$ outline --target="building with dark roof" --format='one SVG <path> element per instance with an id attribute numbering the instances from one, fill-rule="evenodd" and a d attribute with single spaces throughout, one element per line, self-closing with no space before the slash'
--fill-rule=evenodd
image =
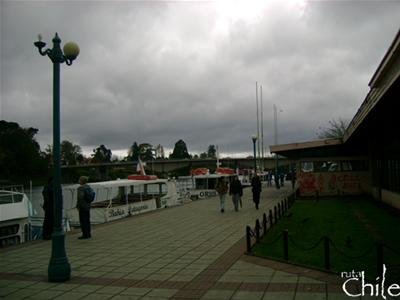
<path id="1" fill-rule="evenodd" d="M 369 193 L 378 199 L 400 209 L 400 90 L 400 29 L 397 34 L 369 83 L 370 90 L 345 132 L 341 139 L 320 140 L 282 145 L 270 146 L 271 152 L 296 161 L 297 177 L 297 186 L 303 195 L 318 193 L 322 195 L 328 194 L 330 195 L 342 193 L 354 194 L 363 193 Z"/>

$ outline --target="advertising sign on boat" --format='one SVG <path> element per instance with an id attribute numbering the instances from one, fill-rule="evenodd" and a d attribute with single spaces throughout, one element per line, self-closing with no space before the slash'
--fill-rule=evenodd
<path id="1" fill-rule="evenodd" d="M 131 216 L 155 210 L 157 209 L 155 198 L 150 200 L 144 201 L 131 204 L 118 206 L 106 209 L 105 214 L 105 221 L 107 222 L 115 220 L 126 217 L 127 216 Z"/>

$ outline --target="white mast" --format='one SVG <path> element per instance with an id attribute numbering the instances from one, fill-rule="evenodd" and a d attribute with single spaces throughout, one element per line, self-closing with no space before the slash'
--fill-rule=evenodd
<path id="1" fill-rule="evenodd" d="M 258 90 L 257 81 L 256 83 L 256 98 L 257 114 L 257 136 L 260 137 L 259 126 L 259 121 L 258 104 Z M 260 138 L 258 138 L 258 161 L 260 158 Z M 254 171 L 257 172 L 257 170 Z"/>
<path id="2" fill-rule="evenodd" d="M 263 109 L 262 92 L 262 86 L 260 86 L 261 91 L 260 89 L 261 95 L 260 93 L 261 101 L 261 135 L 262 147 L 262 161 L 261 163 L 262 171 L 264 171 L 264 149 L 263 128 Z"/>

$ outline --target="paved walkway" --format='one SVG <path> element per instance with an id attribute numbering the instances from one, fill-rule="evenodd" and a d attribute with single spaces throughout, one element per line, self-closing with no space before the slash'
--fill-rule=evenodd
<path id="1" fill-rule="evenodd" d="M 227 197 L 225 213 L 220 212 L 219 201 L 216 197 L 197 201 L 93 227 L 91 240 L 78 240 L 81 231 L 74 231 L 67 233 L 65 242 L 67 255 L 72 268 L 71 279 L 62 283 L 52 283 L 47 281 L 47 269 L 51 251 L 51 241 L 35 241 L 12 247 L 0 249 L 0 297 L 7 299 L 97 299 L 234 299 L 355 299 L 345 295 L 342 289 L 343 279 L 338 276 L 271 260 L 246 255 L 245 230 L 246 224 L 254 228 L 256 218 L 262 220 L 262 214 L 272 208 L 275 204 L 288 196 L 293 191 L 287 185 L 278 190 L 273 187 L 264 187 L 261 197 L 260 209 L 256 210 L 251 199 L 251 189 L 246 189 L 243 198 L 243 208 L 238 212 L 234 211 L 232 201 Z M 360 293 L 354 285 L 354 293 Z"/>

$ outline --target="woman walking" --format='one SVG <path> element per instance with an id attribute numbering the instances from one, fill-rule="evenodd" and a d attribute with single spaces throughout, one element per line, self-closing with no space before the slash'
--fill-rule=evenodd
<path id="1" fill-rule="evenodd" d="M 221 210 L 222 214 L 224 211 L 224 204 L 226 196 L 226 194 L 228 190 L 228 183 L 226 182 L 224 177 L 220 177 L 216 186 L 215 185 L 215 189 L 218 193 L 219 198 L 220 198 Z"/>
<path id="2" fill-rule="evenodd" d="M 233 180 L 231 184 L 230 183 L 229 193 L 232 197 L 232 200 L 236 211 L 238 211 L 238 206 L 240 199 L 243 195 L 243 189 L 241 183 L 238 179 L 238 177 L 237 175 L 233 177 Z"/>

